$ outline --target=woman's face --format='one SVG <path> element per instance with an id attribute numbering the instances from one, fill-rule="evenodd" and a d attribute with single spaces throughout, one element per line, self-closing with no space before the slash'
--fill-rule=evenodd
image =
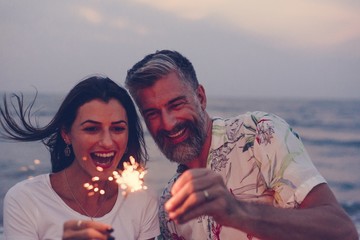
<path id="1" fill-rule="evenodd" d="M 98 98 L 82 105 L 78 110 L 77 115 L 71 127 L 70 132 L 62 132 L 63 137 L 67 143 L 71 144 L 75 155 L 75 160 L 74 164 L 78 166 L 82 171 L 91 176 L 108 177 L 116 169 L 127 147 L 128 137 L 129 132 L 127 115 L 125 110 L 118 100 L 112 98 L 107 104 Z"/>

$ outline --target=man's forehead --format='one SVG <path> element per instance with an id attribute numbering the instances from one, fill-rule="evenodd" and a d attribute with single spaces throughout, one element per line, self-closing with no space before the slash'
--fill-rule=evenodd
<path id="1" fill-rule="evenodd" d="M 177 77 L 179 76 L 174 73 L 161 78 L 155 82 L 152 86 L 140 89 L 137 92 L 137 97 L 136 101 L 139 107 L 143 108 L 150 105 L 162 104 L 163 105 L 171 101 L 180 96 L 186 96 L 192 88 Z"/>

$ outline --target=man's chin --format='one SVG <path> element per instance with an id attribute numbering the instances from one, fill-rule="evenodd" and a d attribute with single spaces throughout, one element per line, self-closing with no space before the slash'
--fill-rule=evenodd
<path id="1" fill-rule="evenodd" d="M 188 139 L 187 141 L 184 141 L 180 143 L 174 144 L 164 141 L 159 141 L 155 140 L 156 143 L 161 152 L 162 152 L 169 161 L 174 162 L 181 164 L 185 164 L 190 162 L 197 158 L 198 157 L 200 153 L 199 152 L 200 148 L 194 147 L 202 144 L 196 144 Z"/>
<path id="2" fill-rule="evenodd" d="M 163 153 L 166 157 L 168 159 L 172 162 L 175 162 L 181 164 L 185 164 L 190 162 L 197 158 L 199 154 L 198 154 L 194 152 L 189 152 L 188 148 L 185 150 L 181 148 L 180 149 L 176 149 L 176 151 L 169 152 L 167 151 L 162 151 Z"/>

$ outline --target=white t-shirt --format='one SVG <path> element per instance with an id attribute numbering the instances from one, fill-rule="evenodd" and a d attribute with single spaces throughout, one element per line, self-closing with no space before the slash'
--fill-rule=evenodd
<path id="1" fill-rule="evenodd" d="M 28 180 L 23 181 L 17 184 L 8 191 L 4 200 L 4 236 L 6 240 L 62 239 L 63 229 L 63 223 L 69 219 L 89 220 L 89 217 L 83 215 L 71 209 L 57 194 L 51 186 L 49 174 L 43 174 Z M 102 217 L 93 219 L 110 225 L 115 229 L 112 235 L 117 239 L 128 240 L 141 239 L 147 239 L 155 237 L 159 235 L 158 204 L 155 196 L 151 196 L 150 191 L 139 191 L 128 194 L 127 198 L 123 197 L 120 188 L 115 206 L 110 212 Z"/>

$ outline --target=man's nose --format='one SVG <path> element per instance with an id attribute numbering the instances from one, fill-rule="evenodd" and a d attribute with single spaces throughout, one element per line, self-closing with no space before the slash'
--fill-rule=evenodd
<path id="1" fill-rule="evenodd" d="M 171 131 L 173 129 L 177 122 L 176 116 L 175 115 L 168 111 L 164 111 L 162 114 L 162 128 L 167 131 Z"/>

